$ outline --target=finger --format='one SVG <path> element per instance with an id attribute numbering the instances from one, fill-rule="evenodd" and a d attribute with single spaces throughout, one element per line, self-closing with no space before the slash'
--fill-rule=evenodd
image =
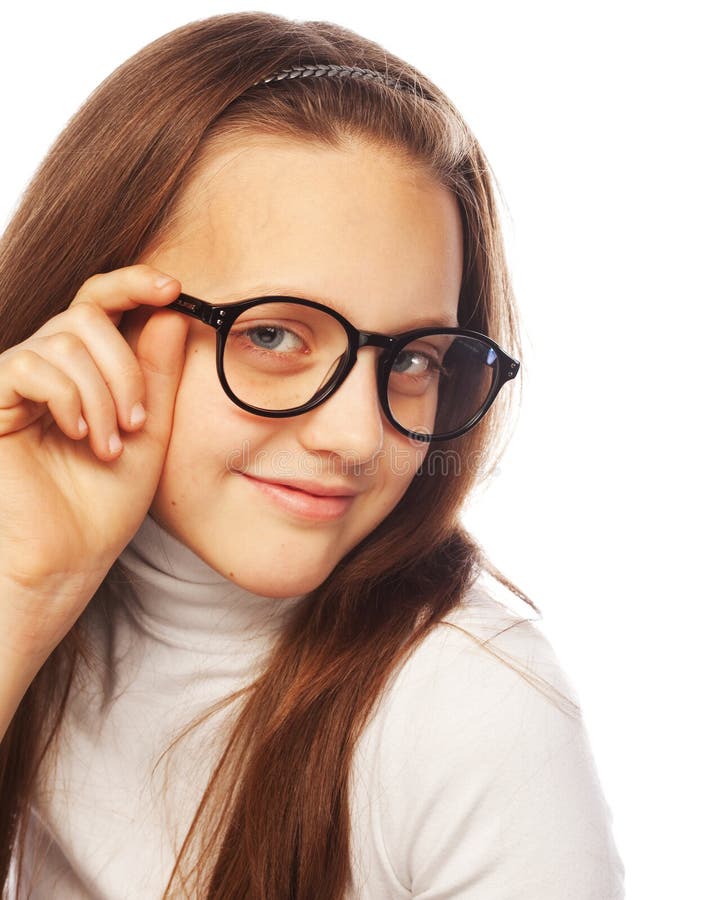
<path id="1" fill-rule="evenodd" d="M 138 339 L 149 318 L 158 310 L 151 306 L 143 306 L 136 309 L 125 312 L 118 327 L 119 331 L 135 354 L 137 350 Z"/>
<path id="2" fill-rule="evenodd" d="M 79 439 L 87 435 L 87 428 L 80 427 L 81 411 L 81 398 L 77 387 L 68 376 L 30 349 L 23 349 L 3 360 L 0 366 L 0 436 L 21 430 L 42 417 L 48 410 L 60 429 L 70 438 Z"/>
<path id="3" fill-rule="evenodd" d="M 58 365 L 71 377 L 78 381 L 84 401 L 84 412 L 88 413 L 92 434 L 95 426 L 102 430 L 111 424 L 115 430 L 117 421 L 125 430 L 134 430 L 143 424 L 144 419 L 133 420 L 134 410 L 143 410 L 145 399 L 145 382 L 141 368 L 130 346 L 102 309 L 94 304 L 82 303 L 66 310 L 63 319 L 64 331 L 54 335 L 30 338 L 25 344 L 35 348 L 40 340 L 49 342 L 50 352 L 44 349 L 41 353 Z M 77 337 L 80 346 L 68 339 L 67 348 L 71 356 L 68 366 L 63 366 L 61 356 L 64 346 L 61 339 L 54 343 L 52 338 L 70 334 Z M 113 406 L 113 422 L 110 424 L 107 400 L 109 393 Z M 99 394 L 99 374 L 107 389 Z M 79 354 L 82 345 L 86 354 Z M 94 373 L 88 366 L 93 363 Z"/>
<path id="4" fill-rule="evenodd" d="M 172 311 L 157 311 L 149 318 L 138 338 L 136 354 L 145 376 L 148 417 L 144 431 L 162 445 L 165 452 L 170 437 L 176 396 L 185 360 L 185 346 L 191 320 L 183 314 Z"/>
<path id="5" fill-rule="evenodd" d="M 147 304 L 161 307 L 176 297 L 181 288 L 180 282 L 171 276 L 147 264 L 136 264 L 104 273 L 98 273 L 88 278 L 82 285 L 68 307 L 84 303 L 94 304 L 104 310 L 114 325 L 118 326 L 123 312 Z"/>
<path id="6" fill-rule="evenodd" d="M 81 399 L 81 412 L 89 426 L 89 440 L 94 453 L 102 459 L 106 460 L 117 457 L 122 451 L 122 444 L 118 431 L 117 409 L 110 382 L 122 382 L 121 373 L 112 369 L 108 375 L 104 374 L 95 355 L 77 334 L 72 332 L 63 332 L 34 340 L 27 345 L 53 365 L 76 385 Z M 125 343 L 114 327 L 99 309 L 93 315 L 105 320 L 106 326 L 112 333 L 109 338 Z M 132 359 L 130 364 L 138 371 L 138 380 L 143 383 L 143 375 L 129 347 L 125 347 Z M 98 344 L 99 334 L 94 332 L 91 343 L 94 347 Z M 144 392 L 142 387 L 137 389 L 140 396 Z M 86 304 L 89 311 L 93 308 Z"/>
<path id="7" fill-rule="evenodd" d="M 134 354 L 118 331 L 114 336 L 108 325 L 118 327 L 125 312 L 132 311 L 137 313 L 170 303 L 179 293 L 181 285 L 177 279 L 147 264 L 137 264 L 92 276 L 85 281 L 67 309 L 47 321 L 25 344 L 33 339 L 71 330 L 80 334 L 89 348 L 110 388 L 116 407 L 117 420 L 124 429 L 131 430 L 141 427 L 144 422 L 143 418 L 133 419 L 134 410 L 144 406 L 145 382 Z M 94 336 L 100 328 L 104 331 L 103 337 Z"/>

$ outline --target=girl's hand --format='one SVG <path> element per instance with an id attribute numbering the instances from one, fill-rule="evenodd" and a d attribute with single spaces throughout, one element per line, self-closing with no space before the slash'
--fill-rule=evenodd
<path id="1" fill-rule="evenodd" d="M 162 308 L 178 296 L 182 286 L 173 278 L 160 285 L 164 273 L 142 263 L 90 277 L 82 286 L 67 309 L 50 319 L 28 339 L 0 354 L 0 648 L 44 659 L 64 637 L 88 603 L 119 553 L 138 529 L 154 498 L 169 442 L 176 394 L 183 366 L 189 318 Z M 118 328 L 124 312 L 144 305 L 160 307 L 145 321 L 134 352 Z M 143 404 L 146 419 L 133 417 Z"/>

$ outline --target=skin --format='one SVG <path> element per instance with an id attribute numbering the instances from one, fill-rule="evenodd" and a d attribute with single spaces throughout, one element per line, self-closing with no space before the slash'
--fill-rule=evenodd
<path id="1" fill-rule="evenodd" d="M 272 136 L 244 135 L 215 148 L 180 199 L 177 218 L 161 244 L 139 259 L 178 278 L 184 291 L 216 305 L 271 294 L 284 294 L 320 301 L 338 310 L 358 328 L 392 334 L 427 324 L 455 325 L 463 262 L 463 234 L 456 201 L 451 192 L 392 151 L 355 139 L 340 149 Z M 363 348 L 348 379 L 328 401 L 304 415 L 283 419 L 261 418 L 236 407 L 223 392 L 215 369 L 215 330 L 201 322 L 191 321 L 186 346 L 186 357 L 175 405 L 173 430 L 159 485 L 150 510 L 152 517 L 217 571 L 244 588 L 270 598 L 303 595 L 323 582 L 338 562 L 391 512 L 407 489 L 427 451 L 427 444 L 409 440 L 390 425 L 378 403 L 375 372 L 379 349 Z M 322 482 L 348 485 L 357 494 L 344 516 L 330 521 L 311 521 L 281 509 L 235 469 L 269 478 L 307 476 Z M 120 327 L 134 349 L 138 323 L 150 312 L 146 308 L 126 313 Z"/>

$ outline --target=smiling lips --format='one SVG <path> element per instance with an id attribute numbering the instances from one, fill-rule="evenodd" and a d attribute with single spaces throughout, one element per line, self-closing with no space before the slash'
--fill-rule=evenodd
<path id="1" fill-rule="evenodd" d="M 285 479 L 278 481 L 267 481 L 258 477 L 239 472 L 239 474 L 280 508 L 289 513 L 308 520 L 323 521 L 331 521 L 344 515 L 352 504 L 358 492 L 347 486 L 337 486 L 299 479 Z"/>

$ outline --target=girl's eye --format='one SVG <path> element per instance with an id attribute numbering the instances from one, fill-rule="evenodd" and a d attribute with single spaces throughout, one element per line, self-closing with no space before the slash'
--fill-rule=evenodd
<path id="1" fill-rule="evenodd" d="M 423 375 L 432 375 L 441 370 L 439 363 L 432 357 L 419 351 L 410 350 L 412 351 L 403 351 L 398 354 L 392 367 L 394 372 L 402 374 L 418 376 Z"/>
<path id="2" fill-rule="evenodd" d="M 230 333 L 238 341 L 246 338 L 254 346 L 266 350 L 281 350 L 281 352 L 291 352 L 299 350 L 304 346 L 300 337 L 293 332 L 278 325 L 262 325 Z"/>

